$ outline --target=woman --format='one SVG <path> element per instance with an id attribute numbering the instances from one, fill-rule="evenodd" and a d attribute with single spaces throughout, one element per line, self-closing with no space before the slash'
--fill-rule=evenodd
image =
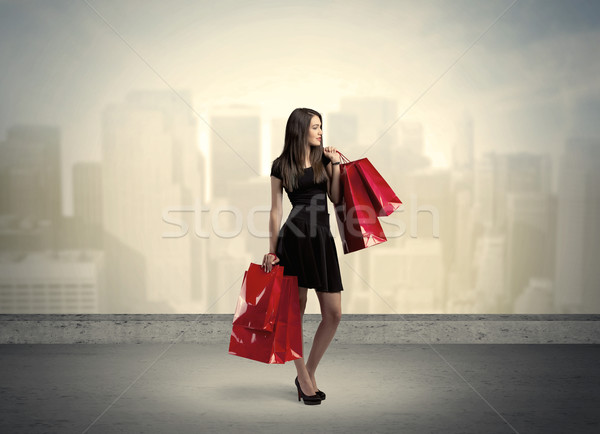
<path id="1" fill-rule="evenodd" d="M 341 317 L 341 293 L 343 289 L 335 244 L 329 225 L 329 214 L 327 210 L 327 195 L 334 204 L 340 202 L 340 158 L 336 148 L 322 146 L 322 117 L 318 112 L 305 108 L 297 108 L 291 114 L 286 125 L 284 147 L 280 156 L 273 161 L 271 172 L 271 192 L 272 202 L 270 214 L 270 253 L 265 254 L 262 265 L 265 271 L 270 272 L 273 265 L 278 263 L 283 266 L 285 275 L 294 275 L 298 277 L 300 311 L 303 318 L 306 305 L 308 288 L 315 288 L 320 306 L 322 319 L 317 329 L 307 363 L 301 358 L 294 360 L 297 372 L 296 385 L 299 401 L 302 397 L 305 404 L 320 404 L 326 395 L 318 389 L 315 374 L 318 364 L 334 336 Z M 288 218 L 280 230 L 282 215 L 282 188 L 284 188 L 293 207 Z"/>

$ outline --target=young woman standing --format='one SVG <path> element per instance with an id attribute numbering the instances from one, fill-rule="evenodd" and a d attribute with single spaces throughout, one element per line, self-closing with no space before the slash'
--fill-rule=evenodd
<path id="1" fill-rule="evenodd" d="M 296 108 L 289 117 L 286 126 L 284 145 L 281 155 L 273 161 L 271 169 L 271 187 L 270 236 L 269 253 L 265 254 L 262 264 L 263 270 L 270 272 L 273 264 L 283 265 L 285 275 L 294 275 L 298 277 L 300 311 L 303 318 L 306 305 L 308 288 L 314 288 L 319 301 L 322 319 L 315 334 L 308 360 L 302 358 L 294 360 L 297 372 L 296 385 L 299 401 L 302 397 L 305 404 L 320 404 L 326 395 L 318 389 L 315 374 L 318 365 L 334 336 L 341 318 L 341 293 L 343 289 L 336 248 L 329 226 L 329 214 L 327 210 L 327 196 L 335 204 L 340 201 L 340 157 L 335 147 L 322 147 L 322 116 L 317 111 L 305 108 Z M 282 188 L 286 192 L 293 207 L 284 225 L 280 228 L 282 217 Z"/>

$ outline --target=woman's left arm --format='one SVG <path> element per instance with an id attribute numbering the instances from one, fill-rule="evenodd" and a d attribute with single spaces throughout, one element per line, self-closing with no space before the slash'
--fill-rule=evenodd
<path id="1" fill-rule="evenodd" d="M 326 166 L 326 170 L 328 175 L 328 195 L 330 199 L 334 204 L 338 204 L 341 200 L 340 175 L 340 164 L 332 164 L 340 161 L 340 157 L 336 149 L 332 147 L 327 147 L 323 149 L 325 154 L 332 162 Z"/>

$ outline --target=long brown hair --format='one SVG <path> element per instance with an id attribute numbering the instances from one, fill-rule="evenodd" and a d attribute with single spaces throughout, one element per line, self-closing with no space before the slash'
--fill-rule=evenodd
<path id="1" fill-rule="evenodd" d="M 322 128 L 322 117 L 320 113 L 314 110 L 307 108 L 296 108 L 290 115 L 287 121 L 285 134 L 284 147 L 282 152 L 278 158 L 274 161 L 274 165 L 278 166 L 283 179 L 282 184 L 288 191 L 292 191 L 298 187 L 298 180 L 304 174 L 305 150 L 307 143 L 307 135 L 311 120 L 314 115 L 318 116 L 321 122 Z M 310 146 L 310 154 L 309 158 L 313 169 L 314 179 L 315 183 L 319 183 L 328 178 L 322 162 L 323 150 L 323 145 L 320 146 Z"/>

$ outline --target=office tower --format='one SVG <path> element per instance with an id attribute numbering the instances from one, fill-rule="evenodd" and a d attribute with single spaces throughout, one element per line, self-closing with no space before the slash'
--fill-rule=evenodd
<path id="1" fill-rule="evenodd" d="M 495 159 L 496 163 L 494 185 L 494 192 L 495 210 L 494 221 L 497 226 L 502 228 L 506 227 L 507 198 L 510 193 L 538 193 L 545 196 L 549 195 L 551 191 L 551 159 L 549 155 L 545 154 L 542 155 L 519 152 L 520 153 L 500 154 L 496 154 Z"/>
<path id="2" fill-rule="evenodd" d="M 54 127 L 31 125 L 19 125 L 8 128 L 6 141 L 0 143 L 0 171 L 2 178 L 2 193 L 0 197 L 0 213 L 16 215 L 20 218 L 26 218 L 34 220 L 48 220 L 53 225 L 57 224 L 62 214 L 60 134 L 59 128 Z"/>
<path id="3" fill-rule="evenodd" d="M 403 150 L 415 155 L 422 155 L 424 152 L 425 143 L 424 142 L 424 129 L 422 123 L 411 121 L 400 121 L 396 124 L 399 125 L 399 140 L 400 146 Z"/>
<path id="4" fill-rule="evenodd" d="M 538 193 L 546 195 L 550 194 L 551 186 L 551 160 L 549 155 L 542 155 L 526 153 L 498 154 L 494 152 L 487 152 L 477 162 L 475 170 L 475 203 L 479 222 L 486 227 L 506 228 L 506 218 L 507 195 L 511 193 Z"/>
<path id="5" fill-rule="evenodd" d="M 497 227 L 506 234 L 506 267 L 505 278 L 508 301 L 510 306 L 525 288 L 530 278 L 548 277 L 548 254 L 551 254 L 552 242 L 550 228 L 552 208 L 550 210 L 551 176 L 551 159 L 549 155 L 540 155 L 520 152 L 516 153 L 496 155 L 496 170 L 494 194 L 495 208 L 494 222 Z M 511 311 L 511 307 L 505 309 Z"/>
<path id="6" fill-rule="evenodd" d="M 73 167 L 73 188 L 74 210 L 74 216 L 89 226 L 102 227 L 102 166 L 101 162 L 78 162 Z"/>
<path id="7" fill-rule="evenodd" d="M 560 163 L 558 183 L 557 229 L 555 277 L 555 305 L 559 313 L 598 313 L 600 309 L 600 268 L 597 261 L 600 256 L 600 232 L 598 225 L 600 218 L 600 141 L 589 139 L 570 139 L 567 143 Z"/>
<path id="8" fill-rule="evenodd" d="M 551 171 L 551 161 L 550 156 L 525 153 L 498 154 L 494 152 L 485 153 L 477 162 L 475 169 L 475 210 L 477 223 L 476 237 L 493 230 L 497 237 L 505 236 L 506 255 L 502 262 L 504 266 L 505 297 L 497 307 L 503 311 L 511 311 L 514 301 L 524 289 L 530 278 L 547 275 L 549 250 L 553 244 L 550 231 L 552 216 L 550 207 Z"/>
<path id="9" fill-rule="evenodd" d="M 407 220 L 408 226 L 407 235 L 416 240 L 417 244 L 425 241 L 439 244 L 441 254 L 442 271 L 444 278 L 452 262 L 454 241 L 455 237 L 454 224 L 455 215 L 452 211 L 451 194 L 450 188 L 451 184 L 451 174 L 449 170 L 438 168 L 428 168 L 408 173 L 400 190 L 407 193 L 403 201 L 404 207 L 404 216 Z M 440 302 L 440 297 L 445 302 L 446 287 L 447 279 L 443 279 L 442 291 L 444 295 L 436 295 L 436 302 Z"/>
<path id="10" fill-rule="evenodd" d="M 211 198 L 218 197 L 226 197 L 228 182 L 244 181 L 261 173 L 261 122 L 258 108 L 240 105 L 233 105 L 225 107 L 216 107 L 211 112 L 209 122 L 212 128 L 209 134 L 211 185 Z"/>
<path id="11" fill-rule="evenodd" d="M 436 168 L 429 168 L 407 174 L 406 184 L 401 187 L 408 195 L 403 202 L 410 221 L 408 231 L 411 237 L 418 238 L 438 238 L 442 237 L 450 243 L 452 234 L 453 217 L 450 211 L 450 184 L 451 174 L 449 170 Z"/>
<path id="12" fill-rule="evenodd" d="M 103 113 L 103 161 L 102 170 L 104 245 L 107 257 L 108 294 L 106 307 L 110 312 L 154 313 L 199 311 L 207 300 L 205 296 L 205 243 L 194 235 L 194 207 L 198 206 L 201 198 L 200 159 L 197 143 L 197 121 L 187 106 L 170 91 L 140 92 L 129 93 L 124 102 L 108 106 Z M 181 92 L 186 100 L 192 99 L 186 92 Z"/>
<path id="13" fill-rule="evenodd" d="M 475 299 L 473 308 L 476 313 L 505 313 L 508 305 L 508 299 L 505 289 L 505 256 L 506 246 L 505 235 L 487 230 L 484 234 L 477 239 L 474 258 L 476 272 L 475 283 Z"/>
<path id="14" fill-rule="evenodd" d="M 7 252 L 31 252 L 50 248 L 54 249 L 58 248 L 56 240 L 56 227 L 51 225 L 49 221 L 45 220 L 36 220 L 29 218 L 21 218 L 12 214 L 4 214 L 0 216 L 0 251 Z"/>
<path id="15" fill-rule="evenodd" d="M 397 103 L 394 99 L 379 97 L 345 97 L 340 99 L 340 108 L 339 112 L 346 115 L 352 115 L 356 118 L 357 144 L 365 149 L 372 145 L 386 147 L 393 146 L 397 141 L 397 131 L 394 127 L 390 128 L 397 117 Z"/>
<path id="16" fill-rule="evenodd" d="M 340 149 L 346 156 L 352 159 L 359 157 L 358 150 L 358 115 L 354 113 L 342 112 L 329 112 L 324 115 L 323 126 L 324 146 L 333 146 Z"/>
<path id="17" fill-rule="evenodd" d="M 423 240 L 408 238 L 402 243 L 384 248 L 377 246 L 370 248 L 365 251 L 368 261 L 370 277 L 367 281 L 370 287 L 366 287 L 366 282 L 354 289 L 367 295 L 364 301 L 368 301 L 368 305 L 356 305 L 351 308 L 362 311 L 367 306 L 369 313 L 442 313 L 444 308 L 444 300 L 443 287 L 444 271 L 441 244 L 436 240 Z"/>
<path id="18" fill-rule="evenodd" d="M 474 133 L 473 120 L 469 113 L 464 113 L 456 124 L 457 134 L 452 154 L 452 165 L 455 170 L 472 170 L 474 166 Z"/>
<path id="19" fill-rule="evenodd" d="M 474 174 L 474 207 L 477 223 L 485 228 L 489 228 L 493 227 L 494 221 L 494 189 L 495 167 L 495 154 L 491 153 L 486 153 L 480 158 L 476 162 Z"/>
<path id="20" fill-rule="evenodd" d="M 473 204 L 472 183 L 473 175 L 469 172 L 461 172 L 453 171 L 453 182 L 452 192 L 454 208 L 453 213 L 453 228 L 450 245 L 454 247 L 451 252 L 450 265 L 447 275 L 447 313 L 465 313 L 471 310 L 474 299 L 473 288 L 473 261 L 476 224 Z"/>
<path id="21" fill-rule="evenodd" d="M 103 213 L 102 206 L 102 166 L 101 162 L 78 162 L 73 167 L 73 192 L 74 214 L 66 229 L 61 237 L 63 239 L 72 246 L 91 248 L 102 249 L 103 230 L 102 217 Z"/>
<path id="22" fill-rule="evenodd" d="M 514 303 L 525 289 L 532 278 L 552 278 L 551 260 L 554 256 L 553 243 L 554 232 L 551 226 L 552 219 L 548 217 L 555 211 L 551 208 L 551 199 L 548 194 L 536 192 L 532 193 L 509 193 L 507 197 L 506 255 L 507 261 L 506 279 L 509 299 L 509 303 Z"/>
<path id="23" fill-rule="evenodd" d="M 17 253 L 3 253 L 0 257 L 0 313 L 36 313 L 87 314 L 99 312 L 99 299 L 103 284 L 103 253 L 96 251 L 63 251 L 40 251 L 23 254 Z"/>

